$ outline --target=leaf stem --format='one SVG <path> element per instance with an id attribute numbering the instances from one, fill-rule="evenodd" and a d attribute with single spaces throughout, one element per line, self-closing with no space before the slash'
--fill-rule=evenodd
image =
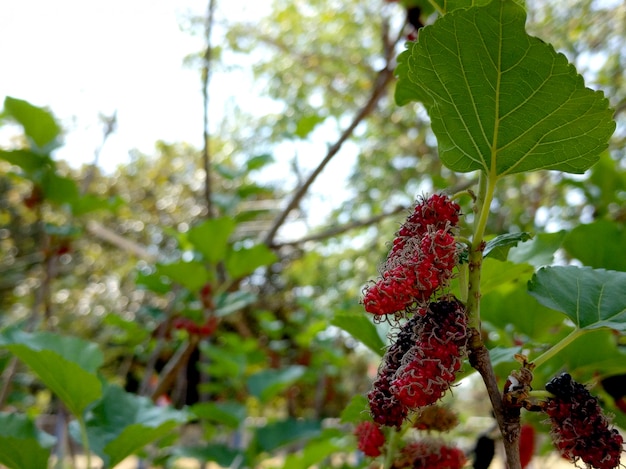
<path id="1" fill-rule="evenodd" d="M 442 16 L 445 15 L 445 10 L 438 5 L 436 1 L 432 0 L 429 0 L 429 4 L 436 10 L 438 14 Z"/>
<path id="2" fill-rule="evenodd" d="M 556 355 L 578 338 L 588 331 L 584 329 L 579 329 L 577 328 L 565 337 L 534 360 L 531 361 L 537 368 Z"/>
<path id="3" fill-rule="evenodd" d="M 396 449 L 398 445 L 402 431 L 392 430 L 387 446 L 387 450 L 384 462 L 383 469 L 389 469 L 392 467 L 394 460 L 396 456 Z"/>
<path id="4" fill-rule="evenodd" d="M 81 441 L 86 459 L 86 468 L 91 469 L 91 452 L 88 437 L 86 425 L 83 416 L 78 416 L 79 428 L 80 426 Z"/>

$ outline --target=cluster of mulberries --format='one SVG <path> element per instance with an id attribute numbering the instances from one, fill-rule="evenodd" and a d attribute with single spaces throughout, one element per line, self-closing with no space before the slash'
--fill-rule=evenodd
<path id="1" fill-rule="evenodd" d="M 409 443 L 401 450 L 398 456 L 394 461 L 392 467 L 394 469 L 460 469 L 466 464 L 466 458 L 464 454 L 459 448 L 448 446 L 437 440 L 422 440 Z"/>
<path id="2" fill-rule="evenodd" d="M 424 304 L 440 288 L 447 286 L 457 259 L 456 243 L 451 231 L 457 224 L 459 219 L 460 207 L 444 195 L 434 195 L 429 198 L 418 202 L 413 211 L 397 233 L 386 262 L 383 266 L 379 280 L 365 289 L 363 303 L 366 311 L 377 316 L 392 314 L 405 310 L 415 304 Z"/>
<path id="3" fill-rule="evenodd" d="M 446 299 L 431 303 L 427 308 L 421 308 L 401 329 L 395 342 L 388 350 L 379 369 L 377 378 L 368 396 L 371 414 L 375 422 L 381 425 L 400 427 L 410 410 L 434 404 L 448 390 L 461 366 L 467 340 L 467 319 L 464 306 L 455 299 Z"/>
<path id="4" fill-rule="evenodd" d="M 547 400 L 543 410 L 550 418 L 553 441 L 563 456 L 573 462 L 580 460 L 597 469 L 613 469 L 619 467 L 621 454 L 623 450 L 623 438 L 616 429 L 611 429 L 608 421 L 602 412 L 597 399 L 591 395 L 585 386 L 574 381 L 569 374 L 564 373 L 547 384 L 545 389 L 556 396 Z"/>
<path id="5" fill-rule="evenodd" d="M 381 456 L 381 449 L 385 442 L 385 437 L 379 426 L 370 421 L 363 421 L 356 426 L 354 433 L 357 438 L 358 447 L 366 456 L 373 457 Z"/>

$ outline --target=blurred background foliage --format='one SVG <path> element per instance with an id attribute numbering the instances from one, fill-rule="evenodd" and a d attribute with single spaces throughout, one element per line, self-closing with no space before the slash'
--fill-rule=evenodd
<path id="1" fill-rule="evenodd" d="M 294 438 L 245 441 L 240 433 L 248 418 L 264 419 L 265 426 L 339 418 L 353 396 L 367 392 L 378 361 L 373 353 L 332 322 L 336 317 L 361 318 L 360 293 L 367 280 L 374 277 L 406 209 L 420 194 L 472 188 L 474 174 L 454 174 L 441 166 L 426 114 L 418 104 L 398 108 L 393 101 L 393 66 L 411 27 L 405 24 L 406 11 L 397 3 L 324 0 L 273 1 L 270 14 L 251 24 L 223 18 L 223 34 L 210 64 L 212 72 L 228 74 L 232 67 L 250 67 L 259 101 L 235 103 L 209 136 L 211 214 L 208 208 L 202 150 L 181 142 L 156 142 L 153 155 L 131 152 L 129 161 L 112 174 L 104 174 L 95 166 L 71 167 L 52 158 L 27 165 L 6 155 L 15 150 L 53 156 L 53 151 L 17 134 L 0 162 L 0 326 L 55 331 L 96 341 L 105 353 L 104 376 L 131 391 L 195 408 L 207 438 L 222 445 L 217 449 L 197 441 L 196 451 L 169 452 L 171 458 L 187 455 L 225 463 L 242 454 L 250 467 Z M 562 316 L 541 306 L 524 291 L 535 266 L 568 262 L 625 271 L 626 219 L 626 83 L 626 8 L 622 2 L 587 0 L 528 0 L 529 30 L 568 56 L 591 87 L 603 90 L 612 103 L 618 125 L 609 150 L 583 177 L 544 172 L 512 176 L 498 187 L 488 231 L 494 235 L 522 230 L 537 234 L 533 240 L 512 250 L 506 263 L 494 260 L 486 264 L 483 312 L 485 334 L 494 353 L 499 374 L 505 378 L 512 366 L 513 350 L 540 351 L 569 330 Z M 54 411 L 53 399 L 23 366 L 10 367 L 10 356 L 0 352 L 0 370 L 3 374 L 2 407 L 36 415 Z M 584 343 L 565 352 L 563 361 L 574 363 L 573 375 L 585 381 L 623 372 L 624 337 L 596 332 L 590 340 L 605 352 L 580 358 Z M 353 450 L 356 444 L 343 433 L 325 433 L 313 424 L 295 430 L 295 435 L 327 442 L 320 459 L 340 447 Z M 280 224 L 275 236 L 266 237 L 298 188 L 333 150 L 332 160 Z M 158 396 L 153 391 L 177 353 L 192 344 L 189 359 Z M 189 33 L 202 32 L 207 18 L 188 18 Z M 206 51 L 190 51 L 190 63 L 201 68 Z M 213 326 L 209 334 L 193 334 L 190 324 Z M 553 363 L 541 379 L 561 370 Z M 472 221 L 471 207 L 464 205 L 467 223 Z M 12 121 L 5 108 L 2 125 Z M 619 423 L 626 420 L 617 409 Z"/>

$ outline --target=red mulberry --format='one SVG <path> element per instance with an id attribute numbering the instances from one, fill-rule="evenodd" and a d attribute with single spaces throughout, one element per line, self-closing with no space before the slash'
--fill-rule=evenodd
<path id="1" fill-rule="evenodd" d="M 390 388 L 393 395 L 401 402 L 409 408 L 419 408 L 435 403 L 448 390 L 461 366 L 467 339 L 467 319 L 463 305 L 457 301 L 440 301 L 431 304 L 423 317 L 423 325 L 416 343 L 405 355 L 401 366 L 396 372 Z"/>
<path id="2" fill-rule="evenodd" d="M 357 437 L 358 447 L 366 456 L 375 457 L 381 455 L 381 449 L 385 442 L 385 437 L 382 431 L 375 423 L 369 421 L 365 421 L 358 424 L 354 432 L 355 436 Z"/>
<path id="3" fill-rule="evenodd" d="M 551 434 L 555 444 L 563 456 L 573 462 L 580 460 L 597 469 L 613 469 L 619 467 L 621 454 L 623 450 L 623 438 L 616 429 L 609 428 L 609 422 L 602 412 L 597 399 L 591 395 L 585 386 L 574 381 L 569 374 L 565 373 L 546 384 L 546 390 L 556 396 L 547 400 L 544 410 L 549 417 L 552 425 Z"/>
<path id="4" fill-rule="evenodd" d="M 394 462 L 392 466 L 393 469 L 459 469 L 463 467 L 466 462 L 466 458 L 463 452 L 459 448 L 447 446 L 440 442 L 431 440 L 423 440 L 408 443 L 401 451 L 398 457 Z"/>
<path id="5" fill-rule="evenodd" d="M 382 278 L 366 289 L 363 301 L 366 311 L 376 315 L 392 314 L 410 307 L 414 303 L 425 303 L 438 288 L 447 286 L 457 259 L 456 243 L 454 237 L 445 229 L 427 232 L 418 242 L 414 240 L 405 243 L 403 250 L 388 259 L 382 273 Z"/>

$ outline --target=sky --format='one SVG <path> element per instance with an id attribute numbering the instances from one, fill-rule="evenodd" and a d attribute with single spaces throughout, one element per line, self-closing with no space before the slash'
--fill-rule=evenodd
<path id="1" fill-rule="evenodd" d="M 188 142 L 199 147 L 202 142 L 202 103 L 199 71 L 183 64 L 185 56 L 203 50 L 203 39 L 180 29 L 190 15 L 204 15 L 209 0 L 22 0 L 0 2 L 0 98 L 11 96 L 51 109 L 66 132 L 63 146 L 54 156 L 70 161 L 74 166 L 94 161 L 95 150 L 101 145 L 103 128 L 99 116 L 117 114 L 117 130 L 106 142 L 99 157 L 99 165 L 110 173 L 118 164 L 128 161 L 128 151 L 134 149 L 151 154 L 157 140 Z M 236 13 L 239 17 L 254 16 L 266 1 L 218 0 L 218 17 Z M 234 90 L 217 77 L 212 89 L 222 86 L 218 92 L 211 91 L 212 103 L 218 109 Z"/>

